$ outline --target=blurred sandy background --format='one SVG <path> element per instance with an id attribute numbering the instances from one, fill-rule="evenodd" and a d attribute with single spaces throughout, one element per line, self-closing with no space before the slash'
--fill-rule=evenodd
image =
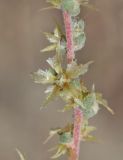
<path id="1" fill-rule="evenodd" d="M 45 96 L 43 93 L 45 87 L 34 84 L 29 76 L 30 72 L 35 71 L 40 67 L 44 69 L 47 65 L 45 61 L 49 54 L 40 54 L 40 49 L 46 46 L 47 42 L 41 33 L 41 30 L 46 31 L 52 31 L 55 26 L 55 19 L 62 22 L 62 17 L 59 11 L 52 10 L 43 12 L 39 12 L 40 8 L 48 6 L 47 5 L 44 0 L 0 0 L 0 160 L 20 160 L 15 151 L 15 148 L 19 148 L 24 154 L 27 160 L 49 160 L 51 154 L 46 151 L 56 144 L 57 140 L 55 139 L 50 141 L 48 145 L 43 145 L 43 142 L 47 136 L 50 128 L 64 125 L 66 122 L 70 122 L 72 113 L 65 114 L 57 113 L 57 109 L 62 108 L 62 102 L 58 101 L 51 103 L 47 109 L 40 111 L 41 104 Z M 88 9 L 83 9 L 81 16 L 86 20 L 86 28 L 87 40 L 85 48 L 79 53 L 76 54 L 79 61 L 84 63 L 90 60 L 96 61 L 84 79 L 87 80 L 87 84 L 90 88 L 94 82 L 96 85 L 96 89 L 102 92 L 108 100 L 110 105 L 116 113 L 116 115 L 112 116 L 103 108 L 96 117 L 91 120 L 91 124 L 95 125 L 98 129 L 95 134 L 101 142 L 99 143 L 81 143 L 81 149 L 80 160 L 123 160 L 123 114 L 122 116 L 123 109 L 123 0 L 93 0 L 92 3 L 100 9 L 100 12 L 96 12 Z"/>

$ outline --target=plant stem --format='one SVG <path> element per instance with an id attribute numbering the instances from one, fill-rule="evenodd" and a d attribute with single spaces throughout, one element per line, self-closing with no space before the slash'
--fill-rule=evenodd
<path id="1" fill-rule="evenodd" d="M 81 127 L 83 119 L 83 114 L 80 108 L 78 107 L 77 106 L 74 110 L 74 128 L 73 132 L 74 146 L 76 156 L 76 160 L 80 159 L 79 158 L 80 144 L 80 142 L 81 138 L 80 140 L 81 136 Z"/>
<path id="2" fill-rule="evenodd" d="M 73 136 L 73 140 L 72 153 L 70 155 L 70 159 L 68 160 L 78 160 L 79 158 L 80 143 L 81 131 L 81 127 L 83 120 L 83 114 L 80 108 L 78 107 L 77 106 L 74 110 L 74 123 Z M 75 57 L 74 49 L 73 38 L 72 24 L 72 20 L 71 16 L 67 13 L 69 12 L 64 11 L 63 13 L 65 28 L 66 33 L 67 47 L 67 59 L 68 63 L 71 63 Z"/>
<path id="3" fill-rule="evenodd" d="M 73 40 L 72 25 L 72 20 L 70 15 L 65 11 L 63 13 L 65 28 L 66 33 L 67 47 L 67 59 L 68 63 L 71 63 L 75 57 L 74 50 Z"/>

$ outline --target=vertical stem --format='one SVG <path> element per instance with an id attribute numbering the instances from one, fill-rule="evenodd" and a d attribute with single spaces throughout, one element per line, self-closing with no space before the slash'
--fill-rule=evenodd
<path id="1" fill-rule="evenodd" d="M 74 51 L 73 39 L 72 28 L 72 20 L 70 15 L 65 11 L 63 13 L 65 27 L 66 33 L 67 47 L 67 59 L 68 63 L 71 63 L 73 60 L 75 56 Z"/>
<path id="2" fill-rule="evenodd" d="M 74 123 L 73 136 L 73 140 L 72 153 L 70 155 L 70 159 L 68 160 L 78 160 L 79 158 L 80 143 L 81 131 L 81 127 L 83 120 L 83 114 L 80 108 L 78 107 L 77 106 L 74 110 Z M 67 47 L 67 59 L 68 63 L 71 63 L 75 57 L 74 48 L 73 40 L 72 23 L 72 19 L 70 15 L 69 16 L 68 12 L 64 11 L 63 13 L 65 28 L 66 33 Z"/>
<path id="3" fill-rule="evenodd" d="M 76 160 L 78 160 L 79 156 L 80 147 L 80 143 L 81 131 L 81 127 L 83 119 L 83 114 L 80 108 L 78 107 L 77 106 L 74 110 L 74 128 L 73 133 L 74 145 L 76 156 Z"/>

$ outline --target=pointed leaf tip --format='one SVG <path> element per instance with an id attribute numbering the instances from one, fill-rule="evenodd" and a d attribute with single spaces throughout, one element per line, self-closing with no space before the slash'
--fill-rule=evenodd
<path id="1" fill-rule="evenodd" d="M 52 44 L 54 45 L 50 45 L 45 48 L 39 51 L 42 52 L 47 52 L 52 51 L 56 49 L 56 44 Z"/>
<path id="2" fill-rule="evenodd" d="M 18 154 L 20 158 L 20 160 L 25 160 L 24 156 L 23 155 L 18 148 L 17 150 L 16 148 L 16 151 Z"/>

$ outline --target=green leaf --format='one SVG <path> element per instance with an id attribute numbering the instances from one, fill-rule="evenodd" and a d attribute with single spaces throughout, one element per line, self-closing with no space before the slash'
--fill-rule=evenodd
<path id="1" fill-rule="evenodd" d="M 79 20 L 79 22 L 77 19 L 73 18 L 72 21 L 73 35 L 73 37 L 77 37 L 81 35 L 82 34 L 83 34 L 85 26 L 85 24 L 83 20 Z"/>
<path id="2" fill-rule="evenodd" d="M 23 155 L 18 148 L 17 150 L 16 148 L 16 151 L 18 154 L 20 158 L 20 160 L 25 160 L 24 156 Z"/>
<path id="3" fill-rule="evenodd" d="M 85 97 L 82 102 L 83 104 L 82 109 L 83 107 L 84 113 L 84 115 L 88 118 L 90 118 L 94 116 L 98 113 L 99 109 L 99 108 L 98 104 L 96 100 L 96 96 L 95 93 L 91 93 Z"/>
<path id="4" fill-rule="evenodd" d="M 71 143 L 72 141 L 72 137 L 73 139 L 71 132 L 65 132 L 59 135 L 60 137 L 60 143 L 63 144 Z"/>
<path id="5" fill-rule="evenodd" d="M 84 31 L 84 27 L 85 25 L 83 20 L 79 20 L 78 22 L 78 20 L 74 18 L 72 21 L 73 31 L 73 36 L 74 46 L 74 50 L 77 51 L 83 48 L 85 44 L 86 38 Z"/>
<path id="6" fill-rule="evenodd" d="M 47 52 L 55 50 L 57 45 L 55 44 L 51 45 L 50 45 L 45 48 L 40 51 L 42 52 Z"/>
<path id="7" fill-rule="evenodd" d="M 82 97 L 76 98 L 75 96 L 74 98 L 74 102 L 81 107 L 86 118 L 88 119 L 92 117 L 98 113 L 99 109 L 99 104 L 103 105 L 105 108 L 113 114 L 114 114 L 113 110 L 110 108 L 109 108 L 106 100 L 102 98 L 102 94 L 98 93 L 95 93 L 95 88 L 93 85 L 92 92 L 87 92 L 87 93 L 86 95 L 83 91 L 82 93 Z"/>
<path id="8" fill-rule="evenodd" d="M 74 38 L 74 47 L 75 51 L 81 50 L 85 45 L 86 37 L 84 33 L 84 32 L 79 36 Z"/>
<path id="9" fill-rule="evenodd" d="M 64 10 L 68 12 L 70 12 L 68 13 L 72 15 L 70 16 L 77 16 L 80 12 L 80 5 L 78 1 L 76 0 L 62 0 L 62 6 L 63 10 Z"/>

